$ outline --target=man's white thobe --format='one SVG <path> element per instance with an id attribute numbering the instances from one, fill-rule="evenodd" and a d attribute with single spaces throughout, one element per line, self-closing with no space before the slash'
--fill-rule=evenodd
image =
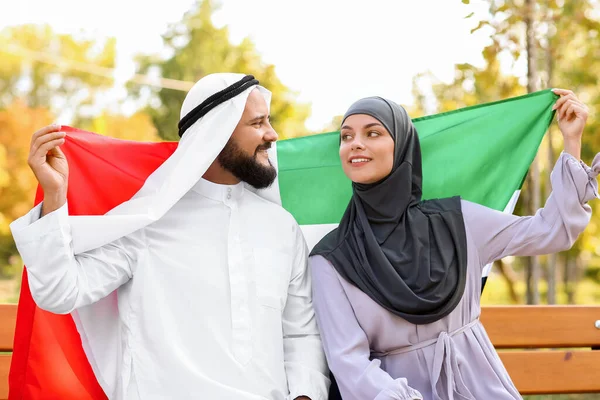
<path id="1" fill-rule="evenodd" d="M 67 313 L 93 303 L 117 289 L 121 340 L 117 349 L 107 349 L 120 359 L 116 399 L 234 399 L 238 400 L 293 399 L 304 394 L 313 400 L 326 399 L 328 386 L 327 369 L 312 307 L 310 277 L 307 271 L 307 247 L 297 223 L 284 209 L 256 195 L 241 184 L 228 186 L 201 180 L 158 221 L 103 247 L 74 256 L 66 206 L 39 219 L 41 205 L 11 225 L 16 244 L 26 266 L 32 295 L 39 307 L 57 313 Z"/>

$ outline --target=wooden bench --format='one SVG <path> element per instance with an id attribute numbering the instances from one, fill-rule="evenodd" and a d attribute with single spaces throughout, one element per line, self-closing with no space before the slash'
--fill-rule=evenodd
<path id="1" fill-rule="evenodd" d="M 590 393 L 600 392 L 600 306 L 489 306 L 483 308 L 481 318 L 483 324 L 518 390 L 523 394 Z"/>
<path id="2" fill-rule="evenodd" d="M 587 393 L 600 392 L 600 328 L 594 325 L 600 325 L 600 306 L 489 306 L 483 308 L 481 319 L 491 339 L 516 386 L 522 394 Z M 12 352 L 16 312 L 16 305 L 0 305 L 0 352 Z M 8 377 L 11 355 L 0 355 L 0 399 L 8 399 Z"/>
<path id="3" fill-rule="evenodd" d="M 7 352 L 12 352 L 13 346 L 14 332 L 16 321 L 16 305 L 8 304 L 0 304 L 0 353 Z M 11 356 L 7 354 L 0 354 L 0 399 L 8 399 L 8 376 L 10 365 Z"/>

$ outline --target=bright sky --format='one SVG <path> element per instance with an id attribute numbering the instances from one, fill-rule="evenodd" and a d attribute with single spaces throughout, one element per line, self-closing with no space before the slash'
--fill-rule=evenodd
<path id="1" fill-rule="evenodd" d="M 404 104 L 411 103 L 412 78 L 419 73 L 430 69 L 439 79 L 451 80 L 454 64 L 468 62 L 481 65 L 480 51 L 490 38 L 484 33 L 470 34 L 470 29 L 477 24 L 477 16 L 485 14 L 485 5 L 480 1 L 473 1 L 474 5 L 466 6 L 459 0 L 374 0 L 364 1 L 342 0 L 223 0 L 222 8 L 215 16 L 216 25 L 229 25 L 232 42 L 237 42 L 249 35 L 266 62 L 274 64 L 281 80 L 299 94 L 299 100 L 312 103 L 312 114 L 306 125 L 310 129 L 319 130 L 336 115 L 342 114 L 353 101 L 365 96 L 380 95 Z M 58 32 L 74 33 L 82 31 L 100 37 L 113 36 L 117 38 L 117 74 L 121 81 L 134 71 L 132 56 L 138 52 L 159 52 L 162 45 L 161 36 L 168 24 L 178 21 L 195 0 L 175 0 L 151 2 L 146 0 L 105 0 L 101 1 L 69 0 L 24 0 L 12 2 L 3 0 L 0 15 L 0 27 L 25 23 L 48 23 Z M 472 20 L 463 18 L 476 6 L 477 14 Z"/>

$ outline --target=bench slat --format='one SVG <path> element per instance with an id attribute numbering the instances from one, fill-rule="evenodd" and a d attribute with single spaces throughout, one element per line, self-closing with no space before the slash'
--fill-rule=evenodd
<path id="1" fill-rule="evenodd" d="M 540 352 L 528 351 L 520 351 L 516 352 L 499 352 L 500 356 L 518 390 L 523 394 L 579 393 L 600 392 L 600 383 L 595 372 L 600 364 L 600 352 L 584 351 L 569 352 L 563 351 Z M 8 376 L 11 356 L 7 355 L 0 355 L 0 399 L 8 399 Z"/>
<path id="2" fill-rule="evenodd" d="M 11 355 L 0 355 L 0 399 L 8 399 L 8 378 L 10 365 Z"/>
<path id="3" fill-rule="evenodd" d="M 521 394 L 593 393 L 600 392 L 600 380 L 598 376 L 598 365 L 600 365 L 600 351 L 534 351 L 500 351 L 499 355 L 515 385 Z"/>
<path id="4" fill-rule="evenodd" d="M 13 342 L 14 338 L 16 321 L 17 305 L 11 304 L 0 304 L 0 351 L 12 351 L 13 347 Z"/>
<path id="5" fill-rule="evenodd" d="M 595 321 L 600 320 L 600 306 L 488 306 L 482 308 L 481 320 L 492 342 L 496 348 L 549 348 L 572 347 L 600 347 L 600 329 L 594 328 Z"/>

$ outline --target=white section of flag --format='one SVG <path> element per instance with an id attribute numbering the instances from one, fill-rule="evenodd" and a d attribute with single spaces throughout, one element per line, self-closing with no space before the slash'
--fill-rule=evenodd
<path id="1" fill-rule="evenodd" d="M 512 214 L 519 198 L 521 190 L 516 190 L 505 208 L 503 212 L 506 213 L 510 213 Z M 493 263 L 490 263 L 485 266 L 482 270 L 482 277 L 487 277 L 489 274 L 492 268 Z"/>

